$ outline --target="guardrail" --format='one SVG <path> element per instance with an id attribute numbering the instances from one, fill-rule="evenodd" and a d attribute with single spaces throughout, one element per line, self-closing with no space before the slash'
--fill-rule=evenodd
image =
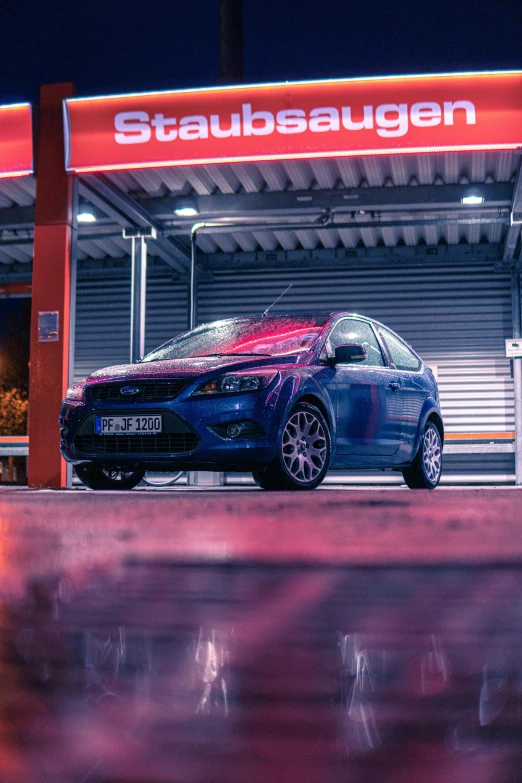
<path id="1" fill-rule="evenodd" d="M 29 452 L 29 436 L 25 435 L 26 436 L 0 436 L 0 457 L 5 456 L 27 456 Z"/>
<path id="2" fill-rule="evenodd" d="M 481 433 L 445 433 L 444 454 L 496 453 L 515 453 L 515 432 L 483 432 Z"/>
<path id="3" fill-rule="evenodd" d="M 515 453 L 515 432 L 483 432 L 481 433 L 446 433 L 445 438 L 444 452 L 448 454 L 491 453 Z M 29 452 L 29 436 L 0 436 L 0 456 L 27 456 Z"/>

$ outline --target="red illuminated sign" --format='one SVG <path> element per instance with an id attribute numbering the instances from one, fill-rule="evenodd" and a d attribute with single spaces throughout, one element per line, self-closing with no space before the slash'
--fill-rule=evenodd
<path id="1" fill-rule="evenodd" d="M 29 104 L 0 105 L 0 178 L 26 175 L 33 172 L 33 149 L 31 108 Z"/>
<path id="2" fill-rule="evenodd" d="M 522 146 L 522 72 L 491 73 L 398 77 L 226 87 L 197 90 L 88 98 L 66 99 L 65 104 L 67 170 L 77 172 L 224 162 L 251 161 L 432 151 L 512 149 Z"/>

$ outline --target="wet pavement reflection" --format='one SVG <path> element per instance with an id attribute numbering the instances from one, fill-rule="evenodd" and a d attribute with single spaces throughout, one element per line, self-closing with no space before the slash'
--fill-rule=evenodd
<path id="1" fill-rule="evenodd" d="M 0 779 L 3 783 L 90 781 L 94 783 L 310 781 L 472 781 L 478 783 L 520 780 L 522 764 L 522 573 L 516 566 L 342 567 L 245 563 L 212 564 L 132 557 L 110 566 L 95 566 L 29 579 L 24 590 L 4 597 L 1 604 Z"/>
<path id="2" fill-rule="evenodd" d="M 519 491 L 457 491 L 432 493 L 337 491 L 306 493 L 188 493 L 0 492 L 0 783 L 347 783 L 447 783 L 510 783 L 522 780 L 522 550 Z"/>

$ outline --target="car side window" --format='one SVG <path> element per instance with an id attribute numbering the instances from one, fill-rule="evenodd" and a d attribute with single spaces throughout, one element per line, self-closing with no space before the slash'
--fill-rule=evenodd
<path id="1" fill-rule="evenodd" d="M 398 370 L 415 371 L 419 370 L 421 363 L 417 356 L 405 344 L 389 331 L 383 328 L 379 329 L 381 336 L 384 340 L 393 363 Z"/>
<path id="2" fill-rule="evenodd" d="M 332 331 L 328 340 L 329 352 L 333 355 L 337 346 L 345 344 L 362 344 L 368 354 L 367 359 L 354 363 L 358 366 L 370 366 L 383 367 L 385 364 L 379 344 L 370 324 L 365 322 L 347 318 L 338 322 Z"/>

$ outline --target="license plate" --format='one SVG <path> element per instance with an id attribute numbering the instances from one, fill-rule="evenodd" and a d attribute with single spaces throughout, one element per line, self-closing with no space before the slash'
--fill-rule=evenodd
<path id="1" fill-rule="evenodd" d="M 95 434 L 100 435 L 134 434 L 139 435 L 153 434 L 162 432 L 162 415 L 146 416 L 100 416 L 95 418 Z"/>

